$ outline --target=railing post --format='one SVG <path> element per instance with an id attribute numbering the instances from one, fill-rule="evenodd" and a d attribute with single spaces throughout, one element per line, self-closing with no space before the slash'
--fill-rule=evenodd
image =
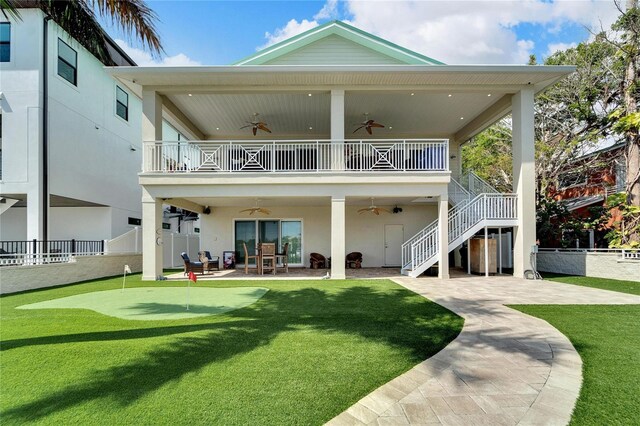
<path id="1" fill-rule="evenodd" d="M 275 141 L 272 142 L 271 157 L 271 168 L 272 172 L 275 172 L 276 168 L 275 159 L 275 152 L 276 148 Z"/>

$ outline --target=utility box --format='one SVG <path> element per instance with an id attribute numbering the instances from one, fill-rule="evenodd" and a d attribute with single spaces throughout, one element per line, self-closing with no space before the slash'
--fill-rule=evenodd
<path id="1" fill-rule="evenodd" d="M 470 253 L 471 273 L 485 274 L 485 244 L 488 244 L 488 274 L 497 274 L 497 239 L 473 238 L 469 240 L 470 248 Z"/>

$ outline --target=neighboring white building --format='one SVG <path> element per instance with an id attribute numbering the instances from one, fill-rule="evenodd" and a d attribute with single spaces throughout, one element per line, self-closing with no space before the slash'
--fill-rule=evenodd
<path id="1" fill-rule="evenodd" d="M 138 225 L 141 218 L 141 192 L 138 180 L 142 159 L 141 127 L 142 107 L 141 99 L 107 73 L 100 61 L 51 20 L 45 23 L 45 15 L 40 9 L 20 9 L 21 20 L 5 20 L 0 22 L 2 55 L 0 65 L 1 160 L 0 195 L 3 199 L 0 220 L 0 240 L 56 240 L 61 239 L 104 240 L 120 235 Z M 163 137 L 175 141 L 193 137 L 172 120 L 170 113 L 164 112 Z M 136 65 L 113 41 L 109 40 L 112 59 L 119 65 Z M 47 173 L 43 169 L 43 147 L 45 143 L 48 154 Z M 43 65 L 46 53 L 46 73 Z M 46 39 L 46 52 L 42 49 Z"/>
<path id="2" fill-rule="evenodd" d="M 518 66 L 448 66 L 339 22 L 330 22 L 259 52 L 233 66 L 191 67 L 119 67 L 107 69 L 120 83 L 143 98 L 142 116 L 143 168 L 140 180 L 143 191 L 143 279 L 154 279 L 162 273 L 163 243 L 157 232 L 165 203 L 201 213 L 201 248 L 219 256 L 226 250 L 237 251 L 239 264 L 243 263 L 243 242 L 252 253 L 258 242 L 291 243 L 289 263 L 308 266 L 311 251 L 332 257 L 331 278 L 345 278 L 345 253 L 356 251 L 364 254 L 364 266 L 401 266 L 404 273 L 415 276 L 438 262 L 440 277 L 448 277 L 448 253 L 483 228 L 508 228 L 513 231 L 513 272 L 521 278 L 530 266 L 530 254 L 535 242 L 534 95 L 572 72 L 574 67 Z M 514 194 L 498 194 L 479 181 L 463 189 L 455 180 L 460 178 L 459 145 L 510 112 L 513 117 Z M 163 139 L 161 112 L 169 105 L 196 140 L 178 143 Z M 372 136 L 357 126 L 371 118 L 387 127 L 374 127 Z M 394 210 L 398 213 L 360 213 L 371 204 Z M 245 210 L 257 204 L 270 210 L 270 214 L 250 213 Z M 245 126 L 247 121 L 256 121 L 256 130 Z M 272 134 L 259 129 L 266 123 Z"/>

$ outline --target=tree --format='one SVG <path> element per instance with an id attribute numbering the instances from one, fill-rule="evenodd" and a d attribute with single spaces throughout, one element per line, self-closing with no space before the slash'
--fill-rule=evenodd
<path id="1" fill-rule="evenodd" d="M 5 15 L 9 14 L 18 19 L 20 18 L 19 9 L 24 8 L 37 8 L 41 9 L 83 46 L 106 65 L 116 65 L 113 61 L 110 54 L 106 36 L 97 20 L 96 11 L 100 16 L 108 18 L 130 36 L 134 35 L 153 55 L 159 55 L 162 51 L 162 45 L 155 27 L 157 16 L 146 4 L 144 0 L 76 0 L 72 1 L 56 0 L 0 0 L 0 7 Z"/>
<path id="2" fill-rule="evenodd" d="M 511 140 L 512 136 L 511 127 L 511 120 L 507 118 L 502 120 L 483 132 L 474 137 L 469 143 L 463 145 L 461 154 L 463 160 L 462 164 L 463 174 L 471 170 L 500 192 L 511 192 L 513 180 L 511 170 L 512 159 L 511 152 Z"/>

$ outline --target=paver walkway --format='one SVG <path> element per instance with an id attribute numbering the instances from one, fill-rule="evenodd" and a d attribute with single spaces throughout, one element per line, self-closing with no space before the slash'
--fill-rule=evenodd
<path id="1" fill-rule="evenodd" d="M 393 281 L 444 306 L 465 318 L 465 324 L 459 336 L 441 352 L 376 390 L 330 421 L 329 425 L 392 425 L 425 424 L 480 425 L 564 425 L 569 422 L 582 382 L 581 359 L 568 339 L 545 321 L 531 317 L 506 307 L 504 304 L 639 304 L 640 296 L 545 281 L 530 281 L 507 277 L 468 277 L 442 281 L 434 279 L 415 279 L 402 277 Z"/>

